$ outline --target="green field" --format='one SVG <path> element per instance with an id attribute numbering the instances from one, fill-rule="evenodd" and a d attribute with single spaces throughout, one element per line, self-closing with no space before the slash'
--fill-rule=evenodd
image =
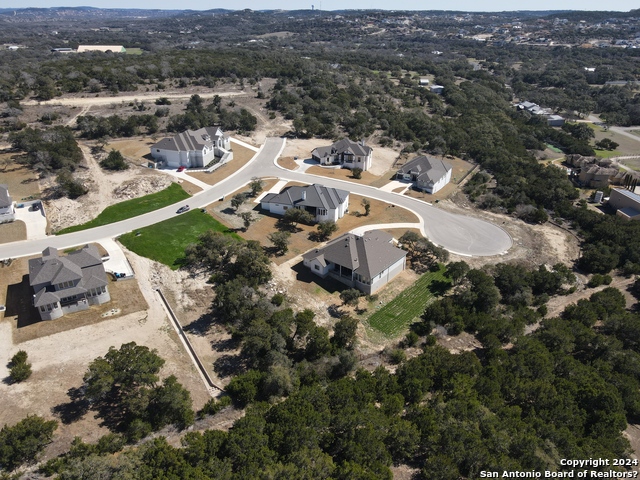
<path id="1" fill-rule="evenodd" d="M 179 269 L 178 261 L 184 254 L 185 249 L 190 243 L 195 243 L 200 235 L 209 229 L 231 235 L 238 239 L 242 238 L 209 215 L 196 209 L 186 213 L 153 225 L 122 235 L 118 240 L 130 250 L 140 255 L 160 262 L 174 269 Z"/>
<path id="2" fill-rule="evenodd" d="M 547 148 L 551 150 L 556 153 L 563 153 L 562 150 L 550 144 L 546 144 Z"/>
<path id="3" fill-rule="evenodd" d="M 595 154 L 599 157 L 604 159 L 622 155 L 621 151 L 615 150 L 599 150 L 594 148 Z"/>
<path id="4" fill-rule="evenodd" d="M 134 48 L 126 48 L 126 54 L 131 55 L 141 55 L 143 52 L 144 51 L 140 48 L 132 47 Z"/>
<path id="5" fill-rule="evenodd" d="M 451 283 L 444 275 L 445 268 L 442 265 L 439 271 L 425 273 L 410 287 L 404 291 L 369 317 L 368 322 L 371 327 L 390 337 L 396 336 L 404 331 L 408 326 L 411 323 L 422 314 L 427 304 L 435 297 L 434 288 L 434 282 L 438 283 L 442 282 Z"/>
<path id="6" fill-rule="evenodd" d="M 104 210 L 94 219 L 86 223 L 69 227 L 62 229 L 55 234 L 60 235 L 97 227 L 113 223 L 144 214 L 186 199 L 191 196 L 177 183 L 172 183 L 169 187 L 159 192 L 138 198 L 125 201 L 108 207 Z"/>

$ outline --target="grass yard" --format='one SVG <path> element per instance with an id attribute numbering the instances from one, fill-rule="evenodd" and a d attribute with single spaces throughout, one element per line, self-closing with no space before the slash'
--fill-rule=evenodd
<path id="1" fill-rule="evenodd" d="M 620 151 L 616 150 L 602 150 L 594 149 L 596 156 L 605 159 L 609 158 L 623 155 Z"/>
<path id="2" fill-rule="evenodd" d="M 148 227 L 142 228 L 134 232 L 128 233 L 119 237 L 119 241 L 130 250 L 140 255 L 162 263 L 173 269 L 179 269 L 178 259 L 183 257 L 185 248 L 190 244 L 196 242 L 199 235 L 208 230 L 212 230 L 228 234 L 240 239 L 238 235 L 219 222 L 214 219 L 208 214 L 196 209 Z"/>
<path id="3" fill-rule="evenodd" d="M 174 183 L 165 189 L 159 192 L 134 199 L 129 200 L 107 207 L 94 219 L 86 223 L 69 227 L 62 229 L 55 234 L 60 235 L 97 227 L 113 223 L 144 214 L 184 200 L 190 196 L 179 184 Z"/>
<path id="4" fill-rule="evenodd" d="M 427 304 L 435 297 L 434 288 L 434 282 L 444 282 L 449 283 L 449 281 L 444 275 L 445 268 L 442 265 L 439 271 L 424 273 L 413 285 L 405 290 L 392 300 L 369 317 L 368 322 L 371 327 L 390 337 L 395 337 L 401 333 L 418 317 L 422 314 Z"/>

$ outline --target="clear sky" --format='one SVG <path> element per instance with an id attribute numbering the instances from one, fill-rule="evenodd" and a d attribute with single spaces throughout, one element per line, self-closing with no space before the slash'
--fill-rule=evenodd
<path id="1" fill-rule="evenodd" d="M 72 6 L 90 6 L 102 8 L 122 8 L 179 9 L 207 10 L 217 8 L 240 9 L 249 8 L 257 10 L 264 9 L 310 9 L 313 4 L 316 9 L 328 10 L 349 9 L 439 10 L 478 11 L 548 10 L 594 10 L 627 11 L 640 7 L 638 0 L 612 0 L 608 1 L 594 0 L 515 0 L 457 0 L 441 1 L 397 0 L 393 1 L 383 0 L 236 0 L 232 1 L 218 0 L 50 0 L 27 0 L 22 3 L 15 0 L 9 0 L 5 8 Z"/>

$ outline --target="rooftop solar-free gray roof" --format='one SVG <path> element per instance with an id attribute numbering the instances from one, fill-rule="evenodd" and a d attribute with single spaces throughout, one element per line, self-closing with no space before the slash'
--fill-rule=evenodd
<path id="1" fill-rule="evenodd" d="M 268 194 L 263 197 L 261 201 L 265 203 L 275 203 L 283 205 L 312 207 L 330 209 L 335 209 L 347 199 L 349 192 L 344 190 L 327 187 L 317 184 L 307 186 L 297 186 L 287 187 L 278 194 Z"/>
<path id="2" fill-rule="evenodd" d="M 196 130 L 187 130 L 172 137 L 168 137 L 161 140 L 150 148 L 157 149 L 175 151 L 201 151 L 205 146 L 212 147 L 214 143 L 222 134 L 221 130 L 217 127 L 206 127 Z"/>
<path id="3" fill-rule="evenodd" d="M 328 243 L 325 247 L 312 250 L 304 254 L 303 258 L 307 260 L 315 258 L 322 262 L 329 262 L 349 268 L 367 278 L 373 278 L 407 255 L 406 252 L 396 247 L 391 244 L 392 236 L 380 230 L 367 231 L 362 237 L 348 233 Z"/>
<path id="4" fill-rule="evenodd" d="M 324 157 L 335 154 L 350 153 L 359 156 L 367 156 L 372 152 L 372 148 L 353 141 L 347 138 L 340 140 L 329 146 L 314 148 L 314 154 L 320 157 Z"/>
<path id="5" fill-rule="evenodd" d="M 398 170 L 397 174 L 407 174 L 416 175 L 418 181 L 426 183 L 434 183 L 441 179 L 452 168 L 449 163 L 434 157 L 423 156 L 419 156 L 408 162 Z"/>

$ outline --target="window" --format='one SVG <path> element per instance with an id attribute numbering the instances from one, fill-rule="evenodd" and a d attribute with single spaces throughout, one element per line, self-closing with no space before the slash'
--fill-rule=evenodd
<path id="1" fill-rule="evenodd" d="M 41 306 L 40 308 L 41 312 L 45 312 L 46 308 L 45 310 L 45 306 Z"/>
<path id="2" fill-rule="evenodd" d="M 326 209 L 318 208 L 317 210 L 317 214 L 323 216 L 327 214 L 327 210 Z"/>
<path id="3" fill-rule="evenodd" d="M 320 270 L 320 269 L 319 265 L 315 264 L 314 266 L 315 270 Z"/>

